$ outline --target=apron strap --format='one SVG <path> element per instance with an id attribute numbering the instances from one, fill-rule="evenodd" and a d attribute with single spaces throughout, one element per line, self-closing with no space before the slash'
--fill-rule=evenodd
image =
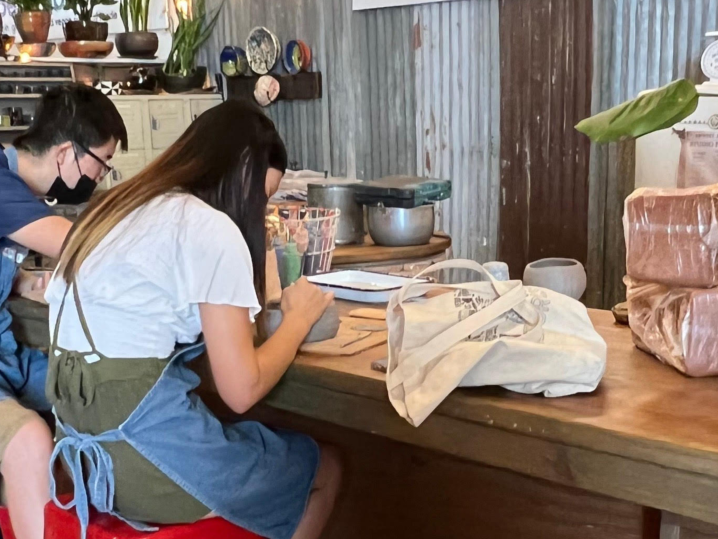
<path id="1" fill-rule="evenodd" d="M 100 357 L 105 357 L 97 351 L 95 344 L 92 338 L 80 300 L 78 288 L 76 283 L 76 279 L 73 279 L 72 283 L 73 295 L 79 320 L 86 339 L 90 345 L 92 352 Z"/>
<path id="2" fill-rule="evenodd" d="M 81 434 L 69 425 L 63 424 L 55 414 L 57 428 L 66 436 L 56 444 L 50 460 L 50 489 L 52 500 L 57 506 L 64 510 L 75 508 L 81 527 L 81 539 L 86 539 L 89 522 L 90 504 L 102 513 L 107 513 L 125 522 L 138 531 L 148 532 L 157 531 L 158 528 L 123 518 L 113 510 L 115 487 L 114 471 L 111 457 L 100 443 L 121 441 L 125 438 L 120 430 L 116 429 L 97 435 Z M 55 462 L 59 456 L 62 456 L 67 465 L 74 484 L 74 498 L 64 505 L 57 499 L 56 484 L 53 472 Z M 85 471 L 89 471 L 89 476 L 85 482 Z"/>
<path id="3" fill-rule="evenodd" d="M 65 303 L 69 290 L 70 285 L 67 284 L 56 320 L 53 333 L 52 344 L 55 348 L 59 345 L 57 343 L 58 341 L 60 323 L 64 309 Z"/>

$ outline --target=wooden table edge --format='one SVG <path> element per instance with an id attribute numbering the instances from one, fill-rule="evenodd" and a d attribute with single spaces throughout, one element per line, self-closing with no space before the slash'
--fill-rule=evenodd
<path id="1" fill-rule="evenodd" d="M 265 404 L 277 409 L 443 453 L 480 464 L 509 470 L 522 474 L 692 518 L 718 525 L 718 508 L 713 501 L 718 495 L 718 477 L 661 462 L 677 456 L 669 447 L 661 459 L 648 460 L 641 454 L 618 453 L 602 447 L 606 441 L 589 448 L 580 437 L 546 436 L 546 433 L 532 432 L 505 425 L 506 417 L 491 424 L 445 414 L 440 408 L 419 428 L 412 427 L 396 413 L 387 398 L 378 400 L 375 395 L 361 394 L 338 387 L 329 388 L 324 384 L 316 385 L 300 371 L 315 368 L 296 366 L 265 400 Z M 516 412 L 517 426 L 520 417 L 541 417 L 525 412 Z M 561 423 L 557 419 L 543 418 L 550 422 Z M 587 427 L 593 430 L 608 432 L 603 429 Z M 634 441 L 629 437 L 624 437 L 624 442 Z M 488 405 L 487 409 L 499 410 Z"/>

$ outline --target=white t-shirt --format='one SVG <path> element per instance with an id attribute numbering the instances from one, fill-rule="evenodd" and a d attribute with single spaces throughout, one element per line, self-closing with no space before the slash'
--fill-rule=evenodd
<path id="1" fill-rule="evenodd" d="M 177 343 L 193 343 L 202 331 L 198 303 L 231 305 L 248 308 L 252 322 L 260 310 L 253 283 L 253 272 L 249 249 L 240 231 L 227 215 L 211 207 L 192 195 L 174 193 L 158 197 L 129 215 L 108 234 L 82 265 L 76 279 L 82 307 L 97 350 L 108 357 L 119 358 L 170 357 Z M 83 333 L 70 290 L 67 297 L 59 331 L 58 344 L 62 348 L 83 352 L 91 349 Z M 51 282 L 45 296 L 50 306 L 50 332 L 52 336 L 66 286 L 62 278 L 56 276 Z"/>

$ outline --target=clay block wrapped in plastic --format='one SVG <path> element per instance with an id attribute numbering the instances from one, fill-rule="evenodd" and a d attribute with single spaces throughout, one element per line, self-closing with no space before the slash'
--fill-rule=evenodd
<path id="1" fill-rule="evenodd" d="M 633 332 L 633 340 L 637 347 L 656 356 L 663 362 L 690 376 L 697 377 L 718 375 L 718 293 L 718 289 L 674 288 L 659 284 L 643 283 L 626 278 L 627 294 L 630 327 Z"/>
<path id="2" fill-rule="evenodd" d="M 718 185 L 686 189 L 665 189 L 643 188 L 637 190 L 627 198 L 625 204 L 624 223 L 627 257 L 627 275 L 633 279 L 687 287 L 712 287 L 718 285 Z"/>

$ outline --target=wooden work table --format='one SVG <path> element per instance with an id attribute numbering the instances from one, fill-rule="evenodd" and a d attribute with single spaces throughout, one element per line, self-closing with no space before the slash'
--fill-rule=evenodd
<path id="1" fill-rule="evenodd" d="M 616 325 L 610 312 L 592 311 L 591 319 L 608 344 L 608 366 L 603 380 L 594 394 L 554 399 L 516 394 L 497 388 L 456 389 L 419 428 L 412 427 L 396 413 L 388 400 L 383 374 L 370 370 L 372 361 L 386 357 L 386 346 L 380 346 L 352 357 L 338 358 L 300 355 L 275 390 L 250 414 L 256 419 L 304 431 L 343 448 L 347 463 L 346 491 L 326 537 L 349 539 L 364 537 L 529 538 L 704 538 L 718 535 L 718 379 L 689 379 L 634 348 L 628 328 Z M 344 312 L 355 305 L 340 302 Z"/>
<path id="2" fill-rule="evenodd" d="M 417 429 L 400 418 L 388 401 L 383 374 L 370 370 L 370 363 L 387 355 L 383 346 L 350 358 L 328 358 L 300 356 L 266 403 L 275 408 L 427 449 L 563 485 L 718 525 L 718 379 L 689 379 L 634 348 L 629 328 L 615 324 L 610 311 L 591 311 L 591 319 L 608 344 L 607 372 L 596 393 L 557 399 L 521 395 L 497 388 L 458 389 Z M 644 511 L 641 537 L 651 536 Z M 609 533 L 603 537 L 633 536 Z"/>

